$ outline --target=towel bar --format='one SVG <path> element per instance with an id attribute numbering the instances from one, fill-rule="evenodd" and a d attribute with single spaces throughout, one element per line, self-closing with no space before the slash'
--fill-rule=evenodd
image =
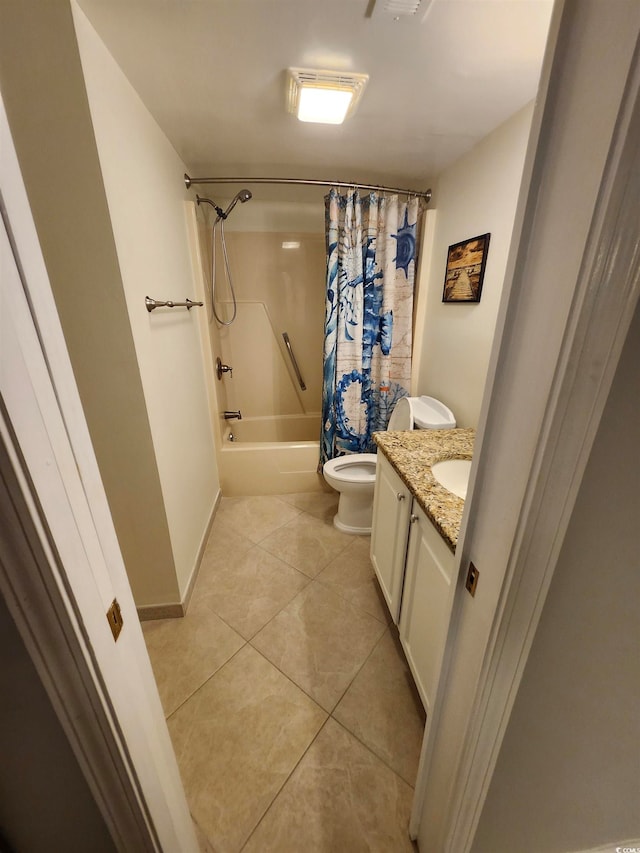
<path id="1" fill-rule="evenodd" d="M 178 307 L 186 307 L 188 311 L 195 306 L 203 307 L 203 302 L 197 301 L 193 301 L 188 298 L 183 302 L 175 302 L 170 300 L 164 301 L 157 300 L 147 296 L 145 298 L 145 305 L 148 312 L 150 312 L 159 307 L 167 307 L 171 308 Z"/>

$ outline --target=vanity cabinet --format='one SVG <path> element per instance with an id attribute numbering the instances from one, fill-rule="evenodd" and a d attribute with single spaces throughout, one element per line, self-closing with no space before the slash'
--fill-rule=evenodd
<path id="1" fill-rule="evenodd" d="M 377 459 L 377 464 L 371 539 L 371 560 L 382 591 L 394 622 L 398 624 L 405 568 L 405 560 L 412 501 L 412 497 L 408 489 L 385 456 L 379 452 Z"/>
<path id="2" fill-rule="evenodd" d="M 453 554 L 425 513 L 414 500 L 410 520 L 410 532 L 407 553 L 399 628 L 400 639 L 419 693 L 428 715 L 431 709 L 441 667 L 453 600 L 455 559 Z"/>
<path id="3" fill-rule="evenodd" d="M 448 546 L 385 456 L 378 453 L 371 540 L 371 560 L 394 623 L 398 625 L 400 639 L 420 696 L 428 714 L 432 705 L 441 667 L 453 599 L 455 558 Z"/>

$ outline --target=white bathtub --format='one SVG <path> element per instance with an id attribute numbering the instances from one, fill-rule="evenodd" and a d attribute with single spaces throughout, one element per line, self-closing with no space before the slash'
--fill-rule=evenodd
<path id="1" fill-rule="evenodd" d="M 279 494 L 327 490 L 322 474 L 318 474 L 320 414 L 299 415 L 231 420 L 227 422 L 221 453 L 221 483 L 223 495 L 230 496 Z M 233 441 L 228 439 L 232 433 Z"/>

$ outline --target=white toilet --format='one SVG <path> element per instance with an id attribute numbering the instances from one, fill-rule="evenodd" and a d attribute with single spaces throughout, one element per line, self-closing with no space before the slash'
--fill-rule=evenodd
<path id="1" fill-rule="evenodd" d="M 345 533 L 365 535 L 370 534 L 372 517 L 377 455 L 369 453 L 347 455 L 329 460 L 323 465 L 323 472 L 326 482 L 340 494 L 338 509 L 333 521 L 335 527 Z M 456 423 L 453 413 L 441 402 L 431 397 L 402 397 L 396 405 L 389 421 L 388 430 L 435 429 L 455 429 Z"/>

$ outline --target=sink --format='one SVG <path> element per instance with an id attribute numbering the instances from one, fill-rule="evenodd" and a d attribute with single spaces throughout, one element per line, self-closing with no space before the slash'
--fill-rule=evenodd
<path id="1" fill-rule="evenodd" d="M 466 498 L 469 475 L 471 467 L 471 460 L 467 459 L 448 459 L 433 464 L 431 468 L 432 473 L 437 482 L 446 489 L 462 499 Z"/>

